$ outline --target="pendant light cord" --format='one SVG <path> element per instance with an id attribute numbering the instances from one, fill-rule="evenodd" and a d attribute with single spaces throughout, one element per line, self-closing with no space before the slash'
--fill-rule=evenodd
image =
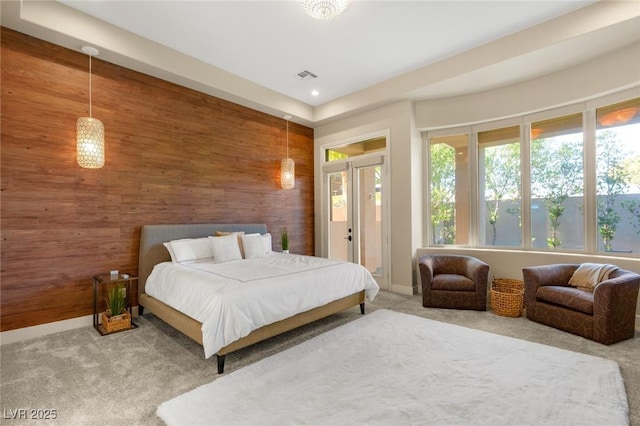
<path id="1" fill-rule="evenodd" d="M 92 63 L 92 56 L 90 53 L 89 58 L 89 94 L 90 106 L 89 113 L 90 119 L 92 116 L 92 67 L 91 69 Z"/>
<path id="2" fill-rule="evenodd" d="M 288 150 L 289 138 L 289 129 L 288 131 L 289 124 L 288 126 L 289 121 L 287 119 L 286 124 L 286 158 L 289 158 Z"/>

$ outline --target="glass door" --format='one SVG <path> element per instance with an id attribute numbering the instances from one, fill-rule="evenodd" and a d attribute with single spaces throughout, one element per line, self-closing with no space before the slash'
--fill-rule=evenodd
<path id="1" fill-rule="evenodd" d="M 359 159 L 335 164 L 325 169 L 325 180 L 327 191 L 328 216 L 327 225 L 327 254 L 329 258 L 359 263 L 369 270 L 382 288 L 386 288 L 385 258 L 384 205 L 385 194 L 383 193 L 384 169 L 383 157 L 376 156 L 365 159 Z"/>
<path id="2" fill-rule="evenodd" d="M 354 246 L 354 257 L 375 276 L 382 276 L 383 269 L 382 254 L 382 184 L 381 180 L 382 164 L 376 164 L 367 166 L 357 167 L 353 169 L 355 176 L 355 185 L 357 197 L 357 201 L 354 206 L 354 213 L 358 217 L 353 230 L 358 233 Z"/>
<path id="3" fill-rule="evenodd" d="M 351 209 L 349 201 L 351 199 L 350 182 L 350 174 L 347 169 L 334 172 L 328 173 L 329 205 L 328 248 L 328 258 L 353 262 L 352 244 L 353 240 L 353 233 L 351 217 Z"/>

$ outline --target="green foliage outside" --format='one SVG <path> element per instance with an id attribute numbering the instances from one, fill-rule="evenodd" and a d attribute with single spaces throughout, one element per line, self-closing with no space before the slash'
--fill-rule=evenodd
<path id="1" fill-rule="evenodd" d="M 348 157 L 348 155 L 337 151 L 331 150 L 326 150 L 326 160 L 328 161 L 332 161 L 349 158 Z"/>
<path id="2" fill-rule="evenodd" d="M 561 224 L 561 218 L 565 210 L 565 202 L 571 195 L 583 193 L 583 169 L 582 134 L 575 134 L 576 140 L 551 141 L 547 139 L 536 139 L 531 142 L 531 189 L 532 197 L 542 199 L 548 214 L 550 226 L 550 234 L 547 238 L 547 246 L 552 249 L 561 246 L 562 242 L 559 237 L 558 230 Z"/>
<path id="3" fill-rule="evenodd" d="M 453 244 L 455 240 L 455 152 L 453 148 L 443 143 L 439 144 L 431 145 L 430 151 L 431 167 L 431 184 L 430 190 L 431 211 L 430 209 L 433 244 Z"/>
<path id="4" fill-rule="evenodd" d="M 562 243 L 559 232 L 566 206 L 565 202 L 571 197 L 584 193 L 584 176 L 582 134 L 578 133 L 572 137 L 567 135 L 558 138 L 536 139 L 531 142 L 531 197 L 542 199 L 549 219 L 549 233 L 547 237 L 547 246 L 552 249 L 560 247 Z M 631 217 L 630 222 L 640 235 L 640 201 L 620 201 L 620 195 L 626 193 L 632 185 L 640 186 L 640 156 L 628 158 L 615 132 L 610 130 L 597 132 L 597 212 L 598 228 L 605 250 L 611 250 L 614 237 L 621 218 L 619 212 L 627 210 Z M 430 145 L 431 194 L 430 219 L 432 244 L 453 244 L 455 240 L 455 150 L 445 143 Z M 485 181 L 484 194 L 488 223 L 493 227 L 492 244 L 496 243 L 501 204 L 508 200 L 520 200 L 520 153 L 519 142 L 486 148 L 484 152 Z M 521 216 L 520 207 L 506 208 L 507 213 Z"/>
<path id="5" fill-rule="evenodd" d="M 639 236 L 640 234 L 640 202 L 633 200 L 629 201 L 624 201 L 621 203 L 622 207 L 628 211 L 633 219 L 631 223 L 634 228 Z"/>
<path id="6" fill-rule="evenodd" d="M 506 200 L 520 200 L 520 143 L 510 143 L 484 149 L 485 185 L 484 192 L 485 204 L 488 214 L 489 223 L 492 227 L 492 240 L 491 245 L 496 245 L 498 224 L 501 203 Z M 511 210 L 506 211 L 511 214 L 518 214 L 519 210 Z"/>
<path id="7" fill-rule="evenodd" d="M 597 136 L 597 155 L 598 159 L 597 178 L 597 190 L 598 194 L 597 209 L 598 228 L 606 251 L 612 251 L 612 241 L 621 218 L 616 207 L 619 195 L 625 193 L 629 186 L 630 176 L 623 166 L 623 162 L 626 157 L 621 145 L 617 142 L 615 133 L 608 130 L 603 132 L 599 132 Z"/>

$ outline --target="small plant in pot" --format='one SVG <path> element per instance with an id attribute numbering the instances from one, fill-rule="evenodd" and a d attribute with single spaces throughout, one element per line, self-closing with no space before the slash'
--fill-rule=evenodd
<path id="1" fill-rule="evenodd" d="M 110 333 L 131 328 L 131 316 L 126 309 L 126 290 L 123 283 L 115 283 L 108 286 L 105 299 L 106 305 L 106 310 L 102 314 L 102 326 L 106 333 Z"/>
<path id="2" fill-rule="evenodd" d="M 281 231 L 281 242 L 282 252 L 285 253 L 289 253 L 289 243 L 288 232 L 286 228 Z"/>

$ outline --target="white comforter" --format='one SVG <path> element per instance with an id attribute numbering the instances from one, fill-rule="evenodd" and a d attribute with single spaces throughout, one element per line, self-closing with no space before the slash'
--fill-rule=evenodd
<path id="1" fill-rule="evenodd" d="M 210 357 L 223 347 L 247 335 L 253 330 L 331 302 L 364 289 L 368 301 L 372 301 L 380 288 L 369 272 L 361 265 L 322 258 L 272 252 L 267 257 L 234 261 L 218 264 L 211 262 L 187 264 L 175 264 L 167 262 L 156 265 L 147 280 L 145 287 L 146 293 L 202 323 L 203 343 L 206 358 Z"/>

